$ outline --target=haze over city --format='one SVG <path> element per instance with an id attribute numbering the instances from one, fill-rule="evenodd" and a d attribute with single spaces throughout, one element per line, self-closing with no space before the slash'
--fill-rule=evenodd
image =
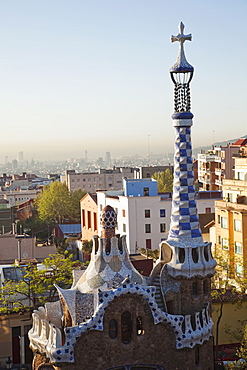
<path id="1" fill-rule="evenodd" d="M 0 46 L 1 50 L 0 79 L 1 83 L 0 96 L 1 141 L 0 162 L 4 161 L 5 156 L 12 158 L 20 151 L 25 151 L 25 157 L 46 160 L 73 157 L 84 157 L 86 149 L 89 157 L 103 156 L 106 151 L 110 151 L 113 157 L 128 154 L 147 155 L 148 149 L 154 154 L 172 152 L 174 134 L 171 117 L 173 110 L 173 88 L 167 67 L 173 65 L 177 58 L 178 44 L 170 42 L 170 35 L 178 33 L 178 24 L 183 21 L 186 34 L 192 33 L 192 42 L 186 42 L 185 50 L 188 61 L 195 67 L 195 74 L 191 86 L 194 118 L 193 137 L 193 146 L 206 146 L 218 141 L 245 136 L 246 66 L 246 48 L 244 42 L 247 36 L 246 22 L 247 2 L 239 0 L 232 2 L 223 0 L 195 1 L 186 2 L 181 0 L 174 2 L 135 0 L 137 1 L 63 1 L 59 0 L 38 2 L 13 0 L 1 2 Z"/>

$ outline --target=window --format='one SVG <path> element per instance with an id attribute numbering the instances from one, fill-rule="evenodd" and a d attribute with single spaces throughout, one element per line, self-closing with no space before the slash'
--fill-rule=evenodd
<path id="1" fill-rule="evenodd" d="M 232 197 L 232 193 L 227 193 L 227 200 L 228 202 L 232 202 L 233 198 Z"/>
<path id="2" fill-rule="evenodd" d="M 208 293 L 208 282 L 209 281 L 205 280 L 203 282 L 203 289 L 204 295 L 207 295 Z"/>
<path id="3" fill-rule="evenodd" d="M 85 211 L 86 210 L 82 209 L 82 226 L 84 227 L 86 225 L 85 220 Z"/>
<path id="4" fill-rule="evenodd" d="M 150 218 L 150 210 L 145 210 L 145 218 Z"/>
<path id="5" fill-rule="evenodd" d="M 161 233 L 166 231 L 166 224 L 165 223 L 161 223 L 160 226 L 160 231 Z"/>
<path id="6" fill-rule="evenodd" d="M 243 266 L 239 264 L 236 264 L 235 266 L 236 270 L 236 274 L 242 276 L 243 274 Z"/>
<path id="7" fill-rule="evenodd" d="M 193 282 L 192 285 L 192 295 L 195 297 L 199 296 L 198 295 L 198 286 L 197 282 Z"/>
<path id="8" fill-rule="evenodd" d="M 88 225 L 88 229 L 92 228 L 91 227 L 91 212 L 89 211 L 87 211 Z"/>
<path id="9" fill-rule="evenodd" d="M 195 347 L 195 365 L 198 366 L 199 364 L 199 358 L 200 360 L 199 353 L 199 347 L 197 344 Z"/>
<path id="10" fill-rule="evenodd" d="M 111 339 L 115 339 L 117 336 L 117 321 L 114 319 L 113 319 L 109 321 L 109 335 Z"/>
<path id="11" fill-rule="evenodd" d="M 229 249 L 229 244 L 228 239 L 224 238 L 221 239 L 222 249 L 227 250 Z"/>
<path id="12" fill-rule="evenodd" d="M 166 210 L 164 209 L 160 209 L 160 217 L 166 217 Z"/>
<path id="13" fill-rule="evenodd" d="M 100 211 L 102 211 L 103 207 L 101 203 L 100 206 Z"/>
<path id="14" fill-rule="evenodd" d="M 240 254 L 244 253 L 243 252 L 242 247 L 242 243 L 238 242 L 235 242 L 235 253 Z"/>
<path id="15" fill-rule="evenodd" d="M 151 239 L 146 239 L 146 249 L 151 249 Z"/>
<path id="16" fill-rule="evenodd" d="M 123 231 L 125 234 L 126 230 L 126 224 L 123 224 Z"/>
<path id="17" fill-rule="evenodd" d="M 145 334 L 144 333 L 142 321 L 142 319 L 139 315 L 136 319 L 136 332 L 138 336 L 141 335 Z"/>
<path id="18" fill-rule="evenodd" d="M 237 172 L 237 179 L 240 180 L 245 180 L 245 176 L 244 172 Z"/>
<path id="19" fill-rule="evenodd" d="M 126 217 L 126 214 L 125 209 L 122 209 L 122 217 Z"/>
<path id="20" fill-rule="evenodd" d="M 217 220 L 218 218 L 218 223 L 220 224 L 221 223 L 221 219 L 219 214 L 218 216 Z"/>
<path id="21" fill-rule="evenodd" d="M 151 224 L 145 224 L 145 233 L 151 233 Z"/>
<path id="22" fill-rule="evenodd" d="M 143 189 L 143 195 L 145 196 L 149 196 L 149 189 L 150 188 L 146 187 L 144 188 Z"/>
<path id="23" fill-rule="evenodd" d="M 227 219 L 226 217 L 221 217 L 221 228 L 226 228 L 227 229 L 228 228 L 228 224 Z"/>
<path id="24" fill-rule="evenodd" d="M 235 219 L 234 220 L 234 230 L 237 231 L 241 231 L 241 220 Z"/>
<path id="25" fill-rule="evenodd" d="M 94 231 L 97 231 L 97 213 L 95 212 L 93 213 L 94 225 Z"/>
<path id="26" fill-rule="evenodd" d="M 122 342 L 125 344 L 129 343 L 131 341 L 132 335 L 132 327 L 131 314 L 127 311 L 126 311 L 122 313 L 121 318 L 121 330 Z"/>
<path id="27" fill-rule="evenodd" d="M 206 207 L 205 209 L 205 213 L 208 214 L 212 213 L 211 212 L 211 208 L 210 207 Z"/>

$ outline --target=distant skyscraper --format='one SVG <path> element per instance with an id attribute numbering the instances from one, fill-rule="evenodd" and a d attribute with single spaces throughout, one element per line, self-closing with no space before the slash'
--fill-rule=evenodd
<path id="1" fill-rule="evenodd" d="M 106 152 L 105 157 L 105 162 L 107 165 L 111 165 L 111 156 L 110 152 Z"/>
<path id="2" fill-rule="evenodd" d="M 17 160 L 18 162 L 22 162 L 24 157 L 23 152 L 23 151 L 19 152 L 18 151 Z"/>
<path id="3" fill-rule="evenodd" d="M 14 170 L 18 167 L 18 163 L 17 160 L 13 160 L 12 163 L 12 169 Z"/>

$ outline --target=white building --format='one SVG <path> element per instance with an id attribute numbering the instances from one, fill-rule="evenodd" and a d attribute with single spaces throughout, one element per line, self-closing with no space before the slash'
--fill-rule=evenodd
<path id="1" fill-rule="evenodd" d="M 124 191 L 97 191 L 98 213 L 98 225 L 101 224 L 99 219 L 102 209 L 107 205 L 111 206 L 116 210 L 118 220 L 116 233 L 122 234 L 126 234 L 127 247 L 132 254 L 137 253 L 139 248 L 157 249 L 162 240 L 167 239 L 170 222 L 172 200 L 171 193 L 158 194 L 157 180 L 151 179 L 123 179 Z M 198 214 L 210 214 L 214 213 L 214 201 L 221 199 L 221 192 L 215 192 L 207 191 L 205 192 L 199 192 L 196 199 L 198 210 Z M 99 228 L 99 236 L 102 230 Z"/>
<path id="2" fill-rule="evenodd" d="M 40 190 L 33 189 L 33 190 L 26 189 L 20 190 L 11 190 L 1 191 L 0 194 L 0 198 L 6 199 L 9 203 L 11 207 L 18 205 L 31 199 L 33 199 L 37 198 L 38 194 L 39 194 Z"/>

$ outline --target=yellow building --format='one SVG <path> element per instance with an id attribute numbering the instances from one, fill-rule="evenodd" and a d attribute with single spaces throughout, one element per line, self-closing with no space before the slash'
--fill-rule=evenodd
<path id="1" fill-rule="evenodd" d="M 27 334 L 31 327 L 32 321 L 31 312 L 23 312 L 19 313 L 13 313 L 5 315 L 0 315 L 0 368 L 6 366 L 6 362 L 10 358 L 13 364 L 31 364 L 32 360 L 32 352 L 29 347 L 29 342 Z"/>
<path id="2" fill-rule="evenodd" d="M 229 179 L 223 180 L 223 200 L 215 202 L 215 234 L 216 254 L 221 255 L 224 259 L 229 261 L 231 265 L 231 274 L 237 276 L 246 276 L 247 248 L 247 157 L 242 155 L 235 158 L 235 179 Z"/>
<path id="3" fill-rule="evenodd" d="M 215 298 L 212 299 L 212 316 L 214 324 L 213 329 L 214 340 L 216 341 L 217 321 L 220 314 L 221 306 L 221 300 L 223 300 L 222 311 L 222 316 L 220 320 L 218 332 L 218 344 L 221 345 L 238 342 L 238 340 L 226 332 L 227 327 L 232 330 L 236 330 L 242 327 L 241 322 L 246 321 L 247 313 L 247 294 L 238 294 L 232 290 L 228 290 L 219 299 Z"/>

